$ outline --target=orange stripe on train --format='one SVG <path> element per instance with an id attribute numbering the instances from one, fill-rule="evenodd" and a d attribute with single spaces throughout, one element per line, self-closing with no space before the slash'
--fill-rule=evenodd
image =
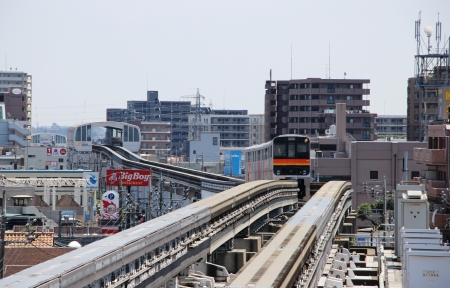
<path id="1" fill-rule="evenodd" d="M 273 159 L 273 165 L 291 165 L 302 166 L 306 166 L 310 165 L 310 159 Z"/>

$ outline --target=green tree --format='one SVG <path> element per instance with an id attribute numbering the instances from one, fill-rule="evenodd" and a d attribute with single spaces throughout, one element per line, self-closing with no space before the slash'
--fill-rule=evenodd
<path id="1" fill-rule="evenodd" d="M 364 221 L 369 221 L 373 226 L 377 226 L 379 224 L 377 223 L 371 219 L 372 211 L 372 207 L 370 204 L 366 203 L 362 203 L 362 204 L 358 206 L 356 213 L 357 213 L 357 218 Z"/>
<path id="2" fill-rule="evenodd" d="M 377 197 L 375 201 L 372 205 L 372 209 L 384 209 L 384 197 Z M 393 195 L 387 195 L 386 200 L 387 211 L 388 210 L 394 210 L 394 200 Z"/>

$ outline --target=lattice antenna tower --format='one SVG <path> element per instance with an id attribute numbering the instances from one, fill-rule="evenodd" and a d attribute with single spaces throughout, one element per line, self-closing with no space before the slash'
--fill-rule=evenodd
<path id="1" fill-rule="evenodd" d="M 201 111 L 201 107 L 204 106 L 203 100 L 205 100 L 204 96 L 200 94 L 199 89 L 198 87 L 196 95 L 186 96 L 182 96 L 182 98 L 195 98 L 194 115 L 194 120 L 190 123 L 189 124 L 191 135 L 191 140 L 196 141 L 200 141 L 200 136 L 203 126 L 202 127 Z"/>
<path id="2" fill-rule="evenodd" d="M 419 18 L 415 23 L 415 36 L 417 48 L 417 52 L 415 56 L 415 72 L 416 78 L 415 89 L 419 95 L 420 104 L 420 141 L 427 141 L 428 124 L 434 120 L 443 120 L 444 113 L 439 113 L 441 109 L 438 104 L 438 91 L 440 87 L 449 85 L 449 51 L 444 47 L 440 48 L 442 26 L 438 16 L 438 20 L 436 23 L 436 31 L 433 31 L 433 26 L 427 26 L 423 29 L 428 41 L 421 38 L 421 12 L 419 12 Z M 431 37 L 434 32 L 437 46 L 433 49 L 431 42 Z M 426 52 L 421 49 L 422 42 L 426 47 Z"/>

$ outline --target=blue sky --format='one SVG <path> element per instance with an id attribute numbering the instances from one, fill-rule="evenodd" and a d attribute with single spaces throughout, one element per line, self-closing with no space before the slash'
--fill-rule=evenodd
<path id="1" fill-rule="evenodd" d="M 343 78 L 345 72 L 348 78 L 371 79 L 370 111 L 381 115 L 406 114 L 406 80 L 414 75 L 414 57 L 416 50 L 414 35 L 414 23 L 421 13 L 422 31 L 428 25 L 435 27 L 439 11 L 442 24 L 442 47 L 450 35 L 450 0 L 412 1 L 214 1 L 0 1 L 0 28 L 0 70 L 11 68 L 33 74 L 33 125 L 49 125 L 55 122 L 61 125 L 74 125 L 82 122 L 105 121 L 106 108 L 126 108 L 126 100 L 145 100 L 147 90 L 158 90 L 161 100 L 179 100 L 182 95 L 195 95 L 197 87 L 206 98 L 205 105 L 212 103 L 214 109 L 248 109 L 250 113 L 264 113 L 264 83 L 272 69 L 273 79 L 291 79 L 291 45 L 292 49 L 292 78 L 327 77 L 329 43 L 331 47 L 331 78 Z M 434 34 L 431 43 L 436 47 Z"/>

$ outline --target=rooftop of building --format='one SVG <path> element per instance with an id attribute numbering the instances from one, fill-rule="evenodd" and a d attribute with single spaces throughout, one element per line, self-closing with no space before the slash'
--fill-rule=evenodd
<path id="1" fill-rule="evenodd" d="M 348 79 L 344 78 L 338 79 L 337 78 L 333 79 L 329 78 L 330 79 L 314 78 L 308 78 L 304 79 L 300 79 L 282 80 L 277 80 L 275 79 L 271 82 L 290 83 L 294 82 L 305 83 L 343 83 L 347 84 L 354 83 L 370 83 L 370 79 L 352 79 L 348 78 Z M 270 83 L 270 80 L 265 81 Z"/>
<path id="2" fill-rule="evenodd" d="M 407 116 L 405 115 L 377 115 L 376 119 L 377 118 L 407 118 Z"/>

